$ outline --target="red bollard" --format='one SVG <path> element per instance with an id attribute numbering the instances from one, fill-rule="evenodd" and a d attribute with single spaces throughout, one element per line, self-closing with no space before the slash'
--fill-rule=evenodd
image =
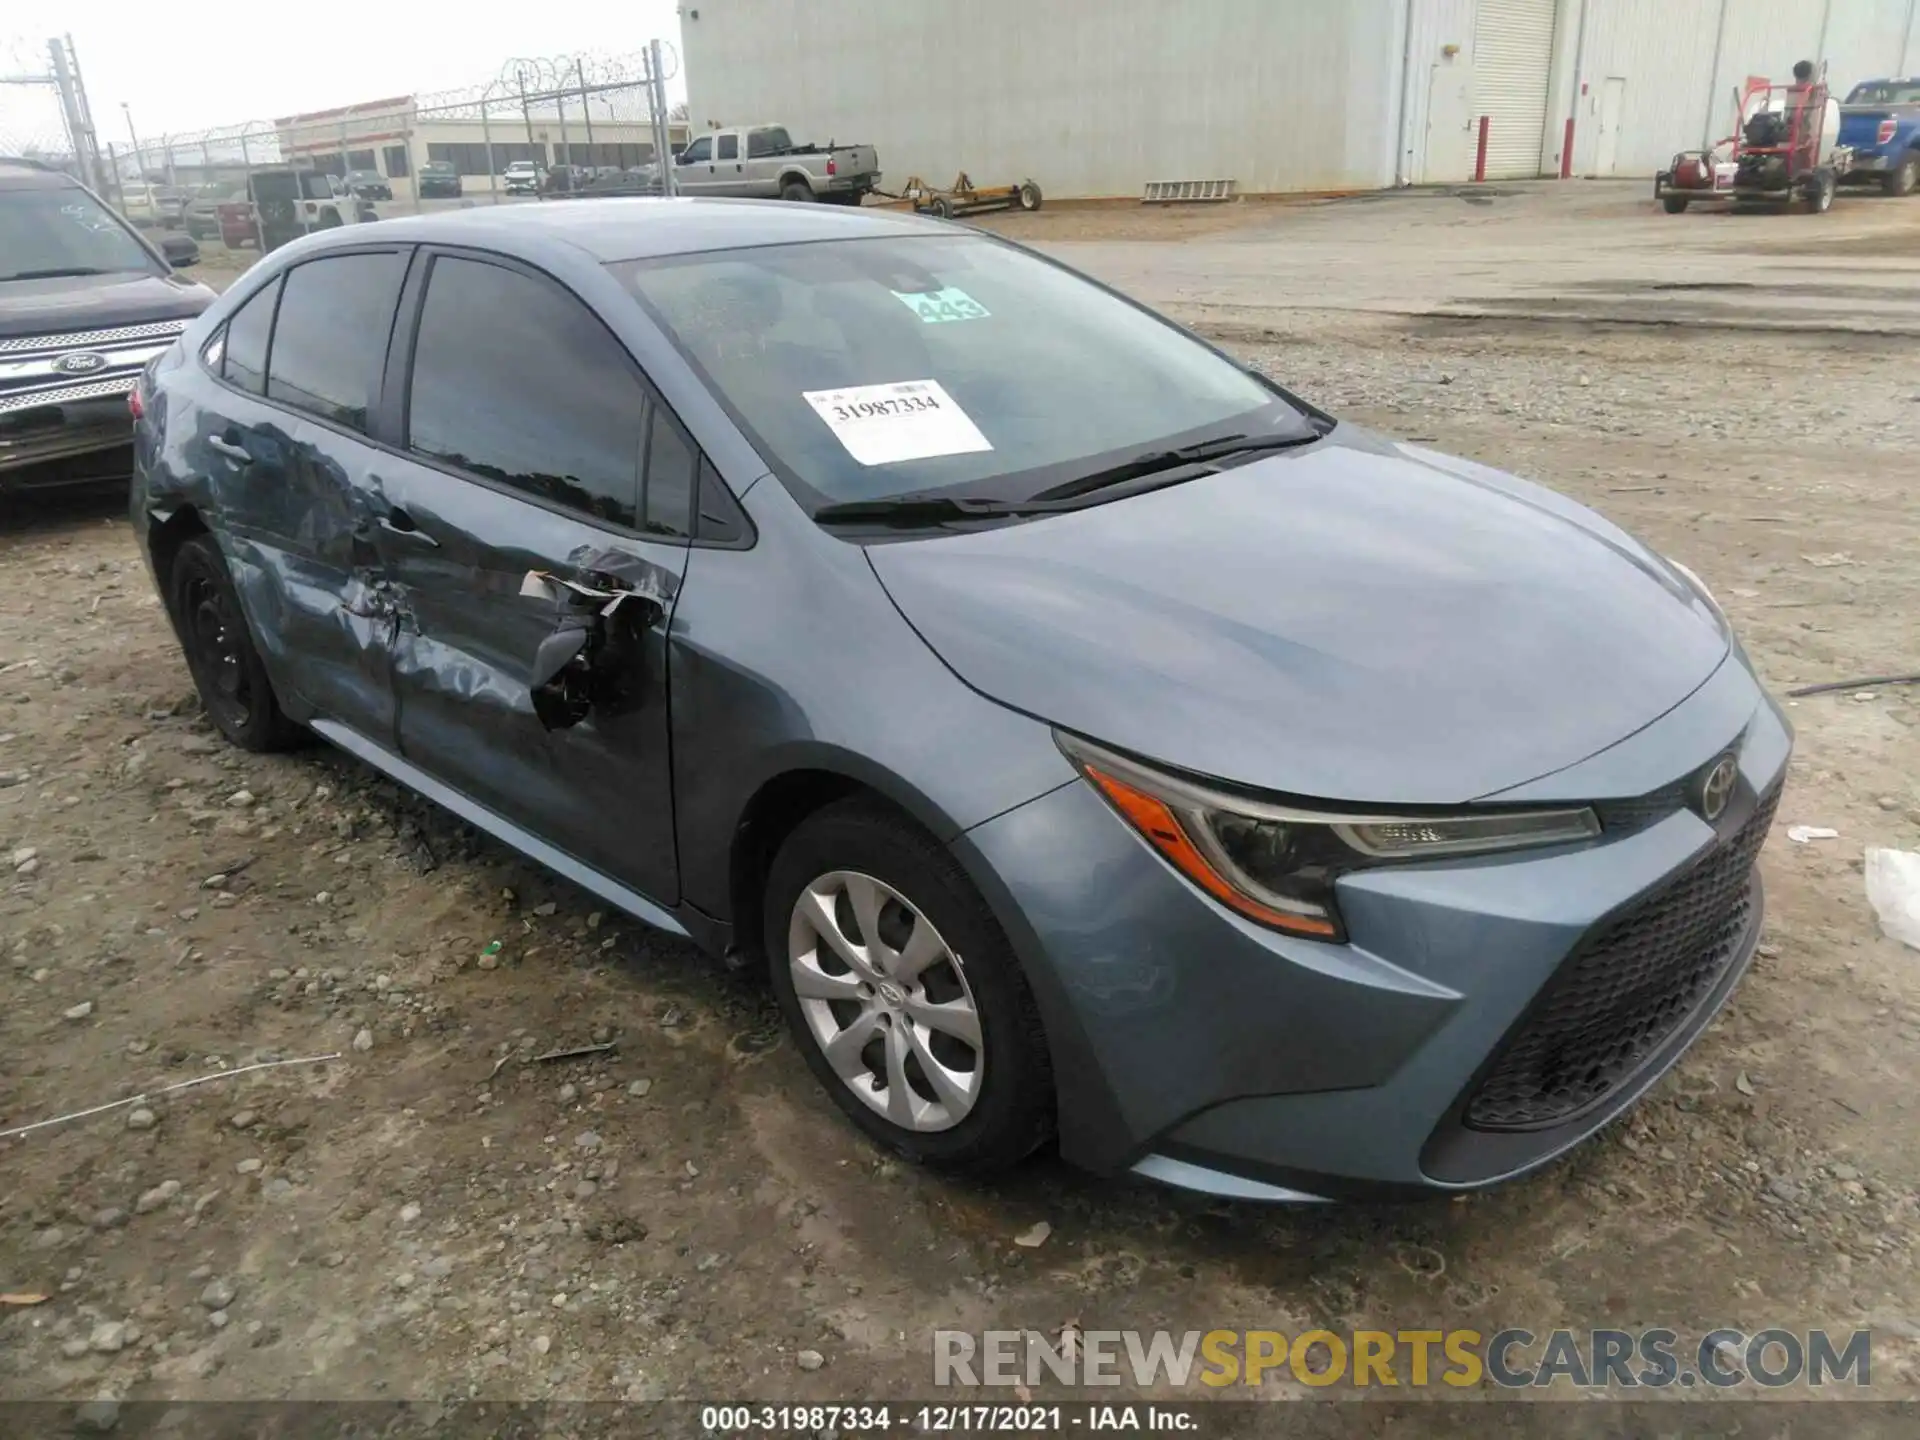
<path id="1" fill-rule="evenodd" d="M 1575 119 L 1570 115 L 1565 122 L 1560 169 L 1560 179 L 1572 178 L 1573 168 L 1573 154 L 1575 130 Z"/>
<path id="2" fill-rule="evenodd" d="M 1485 182 L 1491 115 L 1482 115 L 1478 121 L 1478 135 L 1476 160 L 1473 179 L 1475 183 Z"/>

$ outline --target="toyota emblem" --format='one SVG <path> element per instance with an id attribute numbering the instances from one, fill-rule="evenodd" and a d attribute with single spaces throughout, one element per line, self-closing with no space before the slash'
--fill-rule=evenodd
<path id="1" fill-rule="evenodd" d="M 52 362 L 52 369 L 57 373 L 76 376 L 90 374 L 105 368 L 108 363 L 107 357 L 97 352 L 77 351 L 60 356 Z"/>
<path id="2" fill-rule="evenodd" d="M 1709 822 L 1717 820 L 1725 810 L 1733 794 L 1738 776 L 1738 768 L 1734 759 L 1730 756 L 1719 759 L 1707 773 L 1701 785 L 1699 800 L 1702 815 Z"/>

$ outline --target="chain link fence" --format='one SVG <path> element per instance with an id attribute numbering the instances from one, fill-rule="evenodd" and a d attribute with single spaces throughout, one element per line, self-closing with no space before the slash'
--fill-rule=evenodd
<path id="1" fill-rule="evenodd" d="M 259 177 L 270 171 L 307 202 L 308 217 L 296 230 L 455 206 L 547 201 L 599 194 L 659 194 L 672 186 L 672 166 L 657 163 L 688 141 L 685 107 L 669 111 L 665 87 L 678 65 L 670 46 L 655 42 L 641 53 L 509 60 L 492 81 L 454 91 L 363 100 L 338 107 L 107 147 L 110 196 L 135 222 L 188 230 L 200 241 L 269 248 L 256 205 Z"/>
<path id="2" fill-rule="evenodd" d="M 102 179 L 91 119 L 70 39 L 31 40 L 20 36 L 0 36 L 0 155 L 23 157 L 61 168 L 92 184 Z"/>

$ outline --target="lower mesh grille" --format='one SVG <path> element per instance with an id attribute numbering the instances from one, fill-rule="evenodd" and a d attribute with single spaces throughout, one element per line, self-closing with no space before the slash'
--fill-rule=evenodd
<path id="1" fill-rule="evenodd" d="M 1596 1104 L 1638 1068 L 1711 991 L 1732 962 L 1751 921 L 1755 898 L 1752 871 L 1780 798 L 1777 788 L 1734 837 L 1590 938 L 1565 962 L 1505 1044 L 1465 1107 L 1464 1124 L 1478 1130 L 1532 1130 L 1560 1124 Z"/>

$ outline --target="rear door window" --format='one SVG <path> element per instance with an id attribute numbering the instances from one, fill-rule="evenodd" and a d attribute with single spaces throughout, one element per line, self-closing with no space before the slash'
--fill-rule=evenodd
<path id="1" fill-rule="evenodd" d="M 264 395 L 269 345 L 280 282 L 275 280 L 264 287 L 240 307 L 228 321 L 224 337 L 220 373 L 227 382 L 250 394 Z"/>
<path id="2" fill-rule="evenodd" d="M 410 383 L 407 444 L 417 453 L 563 508 L 637 529 L 641 456 L 650 399 L 626 350 L 582 302 L 552 281 L 485 261 L 442 256 L 434 261 L 419 324 Z M 685 518 L 674 533 L 685 534 Z"/>
<path id="3" fill-rule="evenodd" d="M 299 265 L 286 274 L 274 332 L 266 390 L 267 398 L 336 424 L 366 433 L 379 389 L 407 257 L 400 251 L 329 256 Z"/>

